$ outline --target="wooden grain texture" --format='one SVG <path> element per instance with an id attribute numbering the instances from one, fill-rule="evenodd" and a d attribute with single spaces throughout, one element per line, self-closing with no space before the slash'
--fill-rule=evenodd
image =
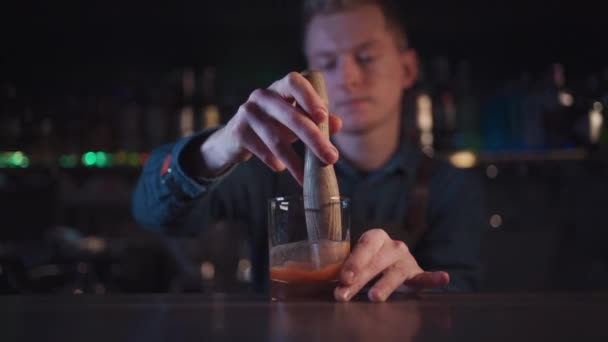
<path id="1" fill-rule="evenodd" d="M 326 165 L 318 159 L 316 155 L 307 147 L 305 157 L 305 162 L 303 192 L 304 204 L 306 215 L 306 220 L 309 239 L 314 240 L 324 239 L 337 240 L 342 240 L 341 204 L 339 189 L 333 165 Z M 303 74 L 321 97 L 327 107 L 329 102 L 322 74 L 318 71 L 308 71 Z M 329 138 L 329 134 L 328 119 L 318 124 L 325 137 Z"/>

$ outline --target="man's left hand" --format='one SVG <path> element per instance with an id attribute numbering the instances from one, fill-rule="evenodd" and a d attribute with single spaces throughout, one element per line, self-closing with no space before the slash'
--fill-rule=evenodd
<path id="1" fill-rule="evenodd" d="M 349 257 L 345 262 L 340 277 L 340 284 L 333 293 L 338 301 L 348 301 L 355 295 L 371 280 L 378 275 L 383 275 L 368 292 L 368 296 L 371 301 L 384 302 L 396 289 L 403 289 L 407 291 L 420 291 L 424 289 L 443 287 L 449 283 L 449 274 L 441 271 L 433 272 L 426 272 L 421 269 L 405 243 L 399 240 L 392 240 L 383 229 L 372 229 L 363 234 Z"/>

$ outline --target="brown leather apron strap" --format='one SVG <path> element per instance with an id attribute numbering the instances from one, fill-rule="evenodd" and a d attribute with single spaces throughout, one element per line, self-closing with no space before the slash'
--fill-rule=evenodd
<path id="1" fill-rule="evenodd" d="M 408 230 L 408 236 L 406 243 L 410 249 L 414 249 L 428 228 L 427 221 L 427 210 L 430 197 L 430 191 L 429 186 L 432 172 L 433 160 L 434 159 L 423 153 L 418 167 L 414 184 L 408 196 L 407 226 Z"/>

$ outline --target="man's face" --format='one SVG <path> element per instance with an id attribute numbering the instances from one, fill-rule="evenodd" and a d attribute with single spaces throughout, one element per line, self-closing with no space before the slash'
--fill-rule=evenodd
<path id="1" fill-rule="evenodd" d="M 330 111 L 340 117 L 343 122 L 343 131 L 347 133 L 362 133 L 372 129 L 395 116 L 400 114 L 402 91 L 413 83 L 415 76 L 413 57 L 399 49 L 395 36 L 388 28 L 384 17 L 380 9 L 372 5 L 364 5 L 348 11 L 327 15 L 316 15 L 309 23 L 306 33 L 305 50 L 310 68 L 323 71 L 330 102 Z"/>

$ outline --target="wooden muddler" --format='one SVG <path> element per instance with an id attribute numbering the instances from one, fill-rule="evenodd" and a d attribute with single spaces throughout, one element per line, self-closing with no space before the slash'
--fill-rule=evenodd
<path id="1" fill-rule="evenodd" d="M 341 203 L 338 185 L 333 165 L 326 165 L 318 159 L 316 155 L 307 147 L 305 154 L 305 161 L 303 191 L 303 196 L 307 230 L 309 238 L 313 243 L 322 239 L 327 239 L 337 241 L 342 241 Z M 328 108 L 328 98 L 323 77 L 320 71 L 307 71 L 302 74 L 312 85 Z M 329 139 L 329 128 L 328 117 L 318 125 L 324 136 Z M 313 260 L 314 263 L 318 266 L 318 261 Z"/>

